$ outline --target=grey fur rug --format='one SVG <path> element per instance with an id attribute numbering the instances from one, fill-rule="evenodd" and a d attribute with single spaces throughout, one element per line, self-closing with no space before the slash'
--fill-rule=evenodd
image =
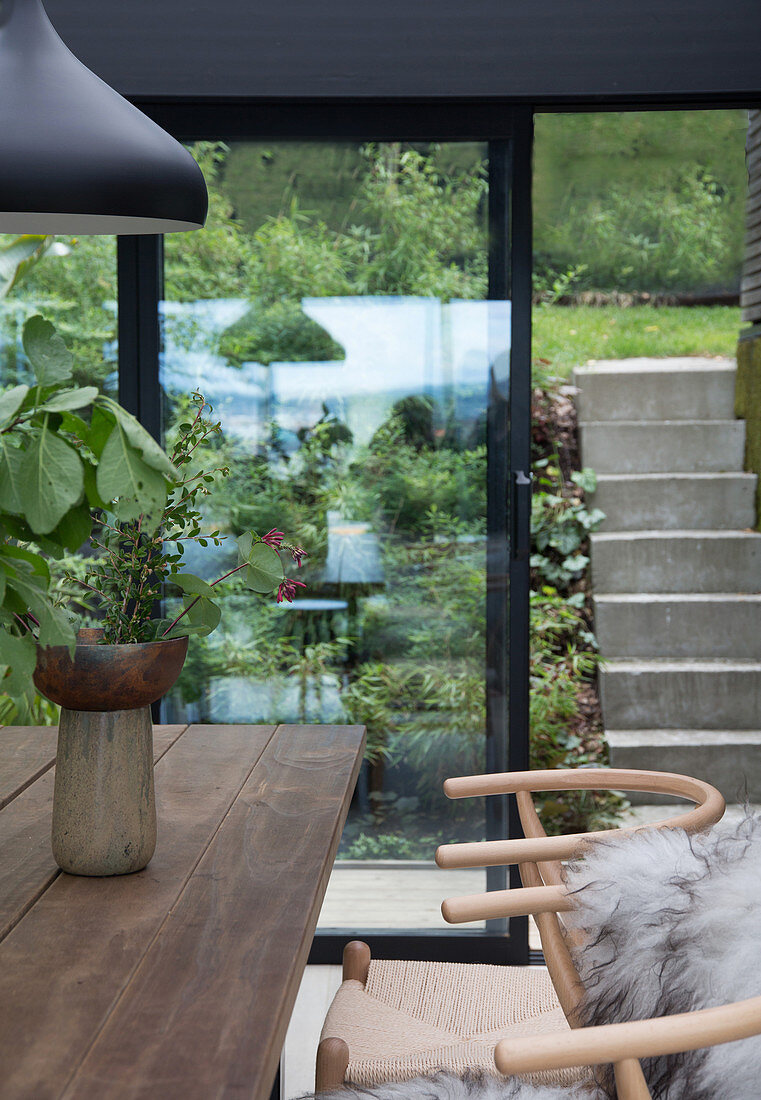
<path id="1" fill-rule="evenodd" d="M 580 1088 L 533 1086 L 517 1079 L 502 1079 L 484 1074 L 472 1074 L 461 1077 L 446 1073 L 441 1073 L 432 1076 L 420 1077 L 402 1083 L 389 1083 L 371 1088 L 348 1085 L 334 1092 L 318 1094 L 320 1100 L 597 1100 L 603 1094 Z"/>
<path id="2" fill-rule="evenodd" d="M 565 920 L 582 935 L 583 946 L 574 959 L 587 991 L 582 1017 L 589 1026 L 666 1015 L 761 995 L 761 818 L 749 815 L 733 830 L 714 829 L 707 837 L 690 838 L 681 830 L 650 830 L 599 842 L 587 856 L 568 867 L 567 881 L 578 906 Z M 755 1038 L 642 1063 L 653 1100 L 761 1100 L 761 1039 Z M 600 1075 L 599 1089 L 538 1087 L 524 1082 L 477 1075 L 460 1078 L 447 1073 L 369 1089 L 348 1086 L 332 1094 L 322 1094 L 321 1100 L 599 1100 L 616 1097 L 610 1071 Z"/>
<path id="3" fill-rule="evenodd" d="M 718 827 L 706 836 L 689 838 L 682 830 L 647 830 L 630 837 L 620 836 L 600 844 L 583 860 L 569 868 L 566 881 L 580 903 L 566 922 L 584 933 L 585 943 L 574 959 L 588 993 L 582 1014 L 586 1023 L 609 1023 L 668 1015 L 761 995 L 761 818 L 748 814 L 733 831 Z M 761 1037 L 649 1061 L 642 1065 L 654 1100 L 757 1100 L 761 1095 Z M 608 1075 L 604 1083 L 608 1095 L 615 1095 Z"/>

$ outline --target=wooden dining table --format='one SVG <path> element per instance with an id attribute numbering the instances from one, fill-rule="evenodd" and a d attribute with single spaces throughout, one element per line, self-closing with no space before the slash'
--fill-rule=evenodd
<path id="1" fill-rule="evenodd" d="M 92 879 L 59 872 L 51 856 L 50 835 L 56 731 L 53 727 L 0 728 L 0 1099 L 85 1100 L 220 1100 L 224 1098 L 263 1100 L 270 1095 L 287 1029 L 362 758 L 364 728 L 338 725 L 158 725 L 154 732 L 158 840 L 155 855 L 144 871 L 124 876 Z"/>

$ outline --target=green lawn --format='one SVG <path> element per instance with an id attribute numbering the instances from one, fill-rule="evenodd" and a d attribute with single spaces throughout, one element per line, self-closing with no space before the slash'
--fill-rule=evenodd
<path id="1" fill-rule="evenodd" d="M 628 307 L 539 305 L 533 309 L 533 357 L 536 382 L 548 377 L 567 377 L 574 366 L 586 364 L 589 360 L 700 355 L 733 357 L 741 325 L 740 307 L 654 307 L 649 305 Z"/>

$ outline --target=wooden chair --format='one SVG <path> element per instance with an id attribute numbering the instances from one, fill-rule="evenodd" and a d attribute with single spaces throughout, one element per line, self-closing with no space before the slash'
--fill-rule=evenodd
<path id="1" fill-rule="evenodd" d="M 582 769 L 484 775 L 449 779 L 443 786 L 448 798 L 515 794 L 525 838 L 441 846 L 435 860 L 442 869 L 519 864 L 523 888 L 449 899 L 442 904 L 442 915 L 451 923 L 532 914 L 540 933 L 547 968 L 425 963 L 372 960 L 368 945 L 355 941 L 345 947 L 343 982 L 327 1015 L 317 1056 L 316 1091 L 326 1091 L 347 1082 L 365 1086 L 406 1079 L 439 1069 L 455 1072 L 478 1069 L 519 1075 L 537 1083 L 568 1084 L 589 1078 L 593 1065 L 613 1062 L 619 1100 L 642 1100 L 650 1096 L 638 1058 L 712 1045 L 761 1033 L 761 998 L 673 1017 L 580 1029 L 577 1013 L 584 992 L 570 952 L 561 914 L 572 906 L 563 879 L 562 861 L 582 855 L 589 842 L 607 833 L 587 833 L 548 838 L 536 812 L 530 792 L 596 789 L 638 791 L 683 797 L 694 802 L 696 807 L 651 825 L 615 830 L 621 834 L 641 829 L 678 827 L 695 834 L 720 821 L 726 806 L 720 793 L 707 783 L 677 774 L 611 769 Z"/>

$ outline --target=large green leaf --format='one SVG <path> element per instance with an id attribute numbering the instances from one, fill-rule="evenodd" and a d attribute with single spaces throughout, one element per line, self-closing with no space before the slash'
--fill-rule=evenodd
<path id="1" fill-rule="evenodd" d="M 0 433 L 0 507 L 3 511 L 18 515 L 22 514 L 24 510 L 24 503 L 21 484 L 21 469 L 25 452 L 17 447 L 11 446 L 7 437 Z"/>
<path id="2" fill-rule="evenodd" d="M 19 467 L 19 485 L 23 514 L 34 531 L 39 534 L 45 534 L 53 530 L 70 508 L 79 503 L 84 494 L 84 473 L 81 459 L 74 449 L 66 443 L 52 431 L 47 418 L 25 452 Z"/>
<path id="3" fill-rule="evenodd" d="M 284 578 L 284 572 L 281 560 L 277 551 L 265 543 L 257 542 L 251 545 L 245 557 L 248 567 L 244 572 L 244 576 L 247 587 L 258 593 L 264 594 L 273 592 Z M 240 548 L 241 540 L 246 536 L 242 536 L 238 541 Z"/>
<path id="4" fill-rule="evenodd" d="M 38 384 L 44 386 L 67 380 L 72 375 L 72 358 L 61 336 L 57 334 L 54 326 L 39 315 L 35 315 L 26 321 L 23 330 L 23 347 L 33 368 Z"/>
<path id="5" fill-rule="evenodd" d="M 17 636 L 9 633 L 4 627 L 0 627 L 0 665 L 5 666 L 7 671 L 1 682 L 3 690 L 12 697 L 21 696 L 30 690 L 37 655 L 35 642 L 31 635 Z"/>
<path id="6" fill-rule="evenodd" d="M 98 394 L 98 388 L 91 386 L 68 389 L 55 394 L 38 407 L 38 411 L 44 412 L 76 410 L 89 406 Z"/>
<path id="7" fill-rule="evenodd" d="M 177 472 L 170 460 L 156 441 L 136 419 L 111 398 L 101 395 L 98 402 L 112 413 L 118 422 L 131 445 L 139 451 L 147 465 L 160 472 L 169 478 L 175 479 Z"/>
<path id="8" fill-rule="evenodd" d="M 12 420 L 22 405 L 29 391 L 29 387 L 25 385 L 18 385 L 7 390 L 0 394 L 0 425 L 4 426 Z"/>
<path id="9" fill-rule="evenodd" d="M 153 530 L 160 520 L 166 503 L 168 488 L 166 478 L 144 461 L 141 455 L 131 444 L 121 424 L 117 421 L 103 449 L 97 469 L 96 482 L 97 490 L 103 500 L 116 503 L 113 507 L 118 519 L 122 521 L 134 520 L 143 514 L 147 532 Z"/>

